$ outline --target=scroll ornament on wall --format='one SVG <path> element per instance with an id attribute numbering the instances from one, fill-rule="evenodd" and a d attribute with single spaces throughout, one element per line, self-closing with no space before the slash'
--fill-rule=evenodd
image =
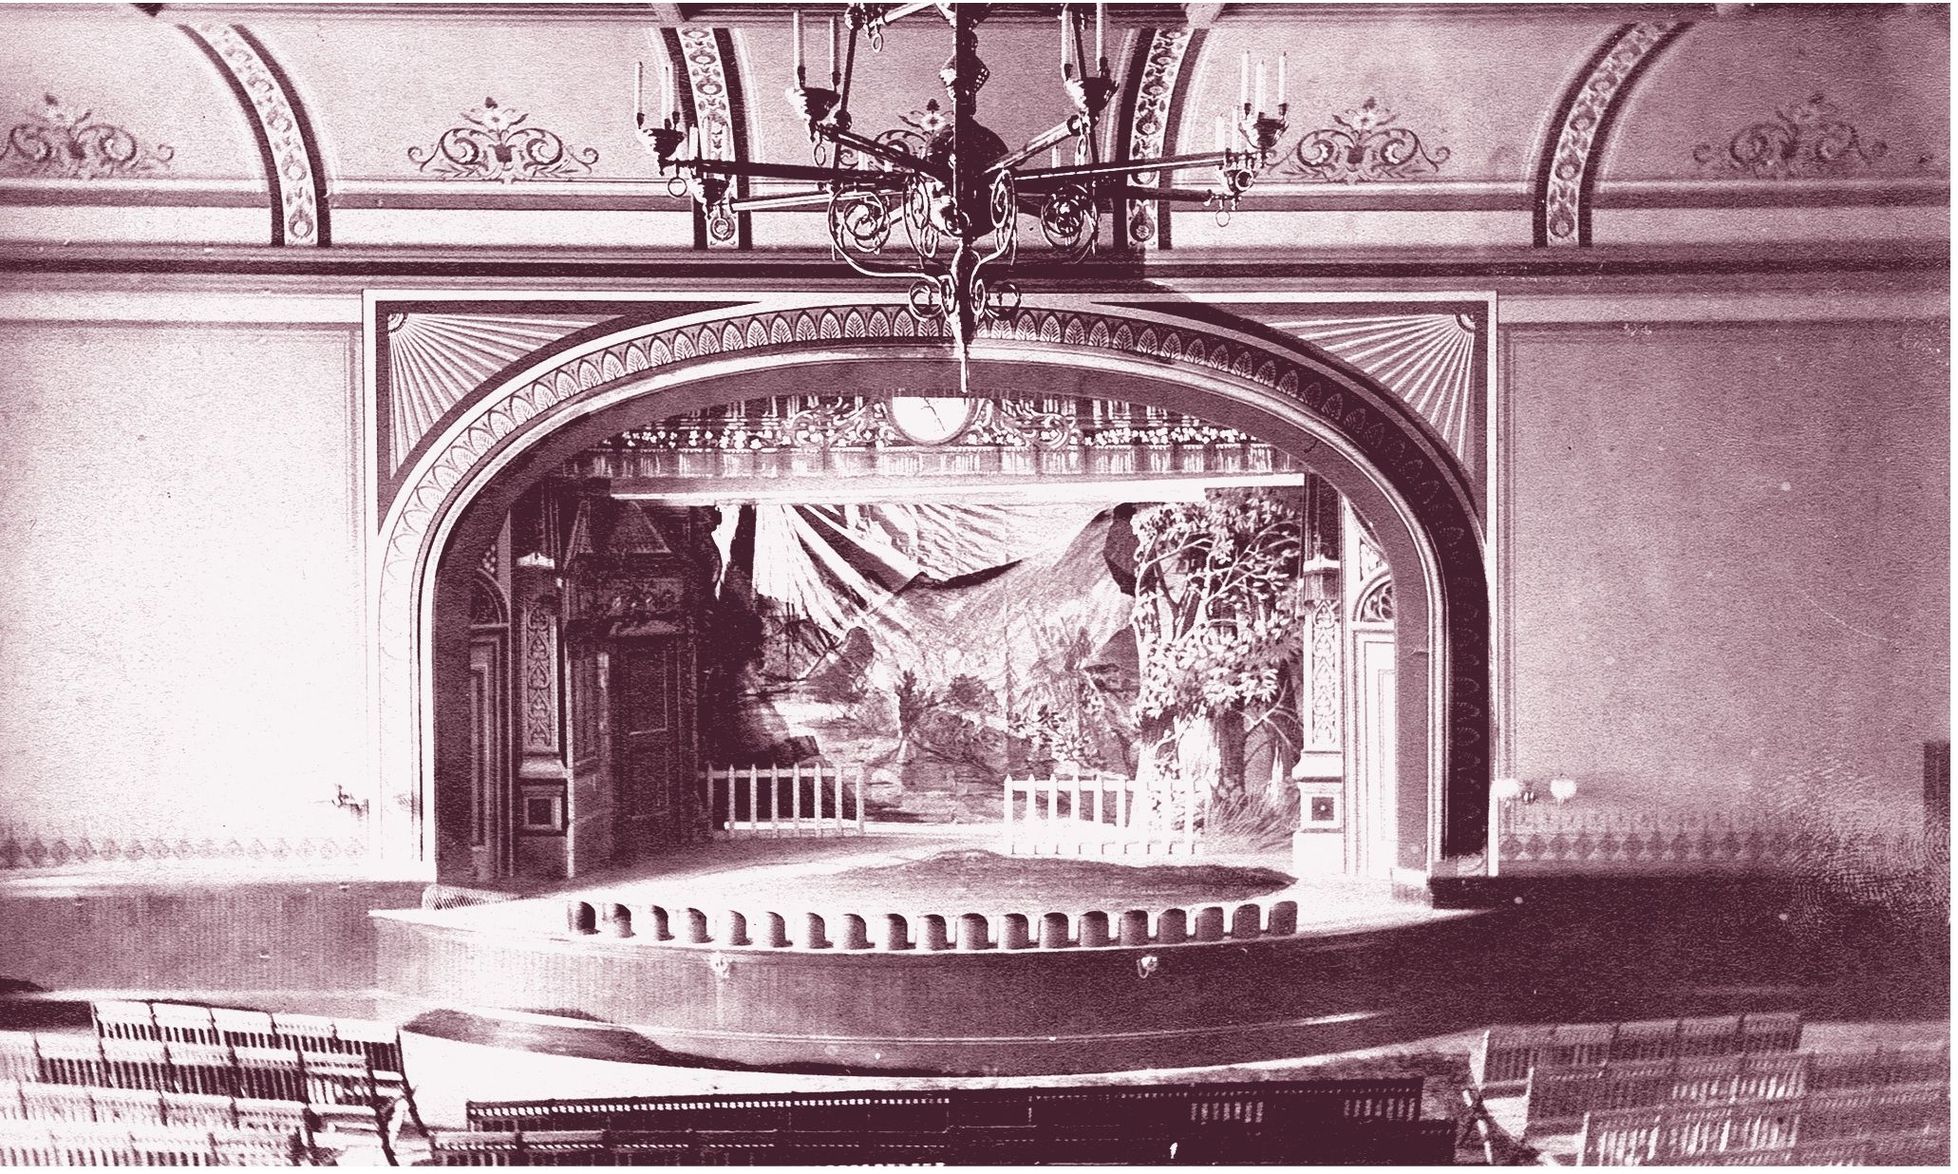
<path id="1" fill-rule="evenodd" d="M 1319 182 L 1369 182 L 1412 179 L 1437 172 L 1452 154 L 1447 147 L 1426 148 L 1417 132 L 1395 124 L 1399 115 L 1381 108 L 1371 96 L 1357 108 L 1331 116 L 1332 125 L 1306 131 L 1292 149 L 1292 158 L 1279 169 L 1282 176 Z"/>
<path id="2" fill-rule="evenodd" d="M 131 133 L 120 126 L 92 121 L 91 110 L 74 111 L 63 106 L 58 98 L 48 93 L 39 109 L 28 109 L 28 120 L 12 127 L 0 149 L 0 175 L 71 179 L 89 179 L 147 174 L 167 170 L 175 151 L 165 144 L 143 149 Z"/>
<path id="3" fill-rule="evenodd" d="M 1708 142 L 1694 147 L 1693 156 L 1700 165 L 1763 179 L 1822 177 L 1840 175 L 1883 158 L 1889 149 L 1884 141 L 1864 141 L 1857 127 L 1844 118 L 1840 109 L 1819 93 L 1776 110 L 1772 119 L 1750 123 L 1734 133 L 1723 150 Z"/>
<path id="4" fill-rule="evenodd" d="M 569 149 L 558 134 L 528 123 L 528 113 L 499 104 L 493 97 L 487 97 L 479 108 L 461 113 L 464 123 L 444 130 L 431 147 L 409 147 L 406 155 L 422 171 L 456 180 L 492 180 L 508 183 L 520 180 L 552 180 L 573 178 L 588 174 L 599 156 L 595 148 Z"/>

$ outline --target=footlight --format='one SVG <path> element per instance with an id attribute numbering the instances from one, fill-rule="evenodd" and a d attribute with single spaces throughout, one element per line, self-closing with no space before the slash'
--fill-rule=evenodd
<path id="1" fill-rule="evenodd" d="M 1564 804 L 1574 797 L 1577 791 L 1577 781 L 1572 778 L 1553 778 L 1549 782 L 1550 794 L 1558 804 Z"/>

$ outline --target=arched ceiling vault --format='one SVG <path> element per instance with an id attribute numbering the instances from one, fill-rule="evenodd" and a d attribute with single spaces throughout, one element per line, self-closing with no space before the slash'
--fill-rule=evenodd
<path id="1" fill-rule="evenodd" d="M 1289 63 L 1289 125 L 1275 161 L 1226 226 L 1189 205 L 1113 208 L 1100 228 L 1101 249 L 1198 257 L 1356 249 L 1709 245 L 1755 241 L 1942 240 L 1948 200 L 1949 18 L 1939 5 L 1777 6 L 1349 4 L 1112 4 L 1108 53 L 1123 86 L 1101 129 L 1104 156 L 1209 149 L 1218 113 L 1236 101 L 1245 56 Z M 634 66 L 674 68 L 681 107 L 736 155 L 784 162 L 807 159 L 808 136 L 785 100 L 788 5 L 155 5 L 0 7 L 0 242 L 223 243 L 290 246 L 579 247 L 688 252 L 823 248 L 820 212 L 761 212 L 711 224 L 665 190 L 632 130 Z M 1051 7 L 1001 4 L 982 27 L 981 52 L 991 71 L 980 116 L 1011 144 L 1064 118 Z M 950 41 L 929 13 L 892 27 L 881 52 L 860 56 L 853 107 L 860 126 L 878 129 L 920 116 Z"/>

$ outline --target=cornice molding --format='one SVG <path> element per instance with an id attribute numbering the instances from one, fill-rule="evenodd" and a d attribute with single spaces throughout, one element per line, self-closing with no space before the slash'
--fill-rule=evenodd
<path id="1" fill-rule="evenodd" d="M 1149 289 L 1152 282 L 1194 280 L 1266 281 L 1271 289 L 1294 289 L 1311 282 L 1356 282 L 1377 289 L 1388 283 L 1445 280 L 1451 283 L 1618 279 L 1729 279 L 1741 286 L 1749 277 L 1858 273 L 1948 273 L 1949 242 L 1904 240 L 1843 243 L 1806 242 L 1727 246 L 1600 245 L 1579 251 L 1522 247 L 1327 249 L 1222 249 L 1147 258 L 1115 257 L 1072 264 L 1028 262 L 1016 267 L 1016 279 L 1027 291 Z M 0 244 L 0 274 L 172 276 L 253 279 L 285 277 L 378 284 L 407 280 L 486 284 L 539 281 L 678 288 L 683 284 L 753 284 L 756 288 L 883 289 L 888 285 L 852 275 L 820 249 L 784 249 L 708 258 L 692 251 L 647 249 L 449 248 L 346 246 L 301 252 L 260 246 Z"/>
<path id="2" fill-rule="evenodd" d="M 1633 322 L 1657 325 L 1752 325 L 1763 323 L 1871 323 L 1875 321 L 1943 321 L 1950 316 L 1950 291 L 1942 284 L 1896 290 L 1846 290 L 1835 279 L 1801 290 L 1695 292 L 1624 290 L 1599 294 L 1591 283 L 1582 290 L 1530 290 L 1502 295 L 1502 333 L 1568 325 L 1605 325 L 1613 330 Z M 5 290 L 0 293 L 0 323 L 33 323 L 143 327 L 235 327 L 252 331 L 273 325 L 319 329 L 359 329 L 360 293 L 356 287 L 334 293 L 266 290 L 260 281 L 250 290 L 198 290 L 173 284 L 153 290 Z M 1245 303 L 1280 297 L 1268 290 L 1187 295 Z"/>
<path id="3" fill-rule="evenodd" d="M 375 210 L 539 212 L 613 211 L 690 213 L 692 200 L 670 194 L 662 180 L 528 180 L 520 184 L 486 181 L 353 177 L 334 180 L 327 197 L 330 209 Z M 1948 205 L 1951 181 L 1942 175 L 1779 180 L 1675 178 L 1623 179 L 1600 182 L 1590 203 L 1597 209 L 1631 208 L 1694 211 L 1738 208 L 1797 209 L 1828 207 L 1875 209 Z M 1531 207 L 1532 189 L 1524 182 L 1431 180 L 1358 184 L 1270 183 L 1255 188 L 1240 199 L 1241 211 L 1332 212 L 1525 211 Z M 267 186 L 259 179 L 121 178 L 92 180 L 9 176 L 0 182 L 0 205 L 25 206 L 231 207 L 264 205 Z"/>

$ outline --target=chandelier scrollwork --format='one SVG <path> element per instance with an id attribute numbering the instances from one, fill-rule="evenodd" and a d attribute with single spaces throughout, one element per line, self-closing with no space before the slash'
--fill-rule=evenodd
<path id="1" fill-rule="evenodd" d="M 947 0 L 915 0 L 909 3 L 851 3 L 827 21 L 828 71 L 811 80 L 800 11 L 793 15 L 794 79 L 784 93 L 811 136 L 813 163 L 778 163 L 725 157 L 717 144 L 703 152 L 700 132 L 678 116 L 670 67 L 662 65 L 661 113 L 654 119 L 635 101 L 638 133 L 672 190 L 692 196 L 710 224 L 731 221 L 738 212 L 824 208 L 833 254 L 862 274 L 910 280 L 909 310 L 922 321 L 945 321 L 964 380 L 968 349 L 988 322 L 1009 323 L 1021 302 L 1018 287 L 1001 273 L 1016 261 L 1019 217 L 1030 216 L 1059 260 L 1075 263 L 1095 253 L 1102 220 L 1123 201 L 1192 203 L 1212 208 L 1223 220 L 1273 159 L 1286 119 L 1284 58 L 1279 59 L 1276 113 L 1266 110 L 1265 65 L 1257 63 L 1255 101 L 1249 55 L 1242 65 L 1239 104 L 1218 118 L 1215 151 L 1116 161 L 1099 158 L 1100 120 L 1118 86 L 1106 59 L 1104 5 L 1095 4 L 1090 52 L 1087 19 L 1065 4 L 1058 9 L 1061 87 L 1073 109 L 1061 122 L 1013 149 L 979 121 L 977 96 L 990 74 L 978 53 L 978 30 L 991 5 Z M 938 13 L 952 29 L 953 53 L 939 73 L 950 105 L 933 100 L 893 127 L 870 136 L 853 129 L 850 99 L 860 40 L 880 52 L 886 27 L 924 11 Z M 1176 172 L 1214 168 L 1215 184 L 1207 190 L 1178 189 L 1169 181 Z M 733 180 L 809 185 L 802 190 L 741 195 Z M 893 239 L 899 223 L 906 231 L 902 246 Z M 1072 139 L 1071 163 L 1060 159 Z"/>

